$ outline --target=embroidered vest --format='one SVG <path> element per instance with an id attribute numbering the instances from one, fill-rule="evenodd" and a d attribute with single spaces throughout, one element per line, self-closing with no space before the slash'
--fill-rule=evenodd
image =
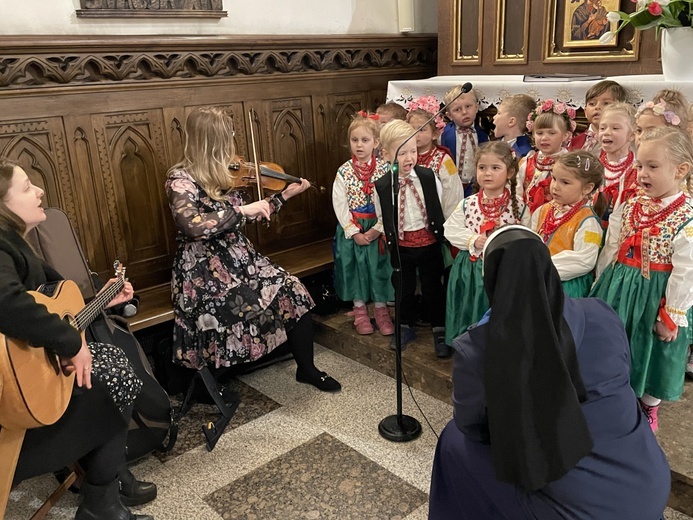
<path id="1" fill-rule="evenodd" d="M 640 197 L 636 197 L 626 201 L 623 212 L 621 232 L 619 242 L 619 252 L 617 258 L 619 262 L 642 268 L 642 264 L 649 264 L 648 269 L 657 270 L 671 270 L 671 261 L 673 253 L 673 239 L 693 218 L 693 207 L 687 202 L 677 209 L 666 219 L 649 230 L 647 244 L 642 244 L 642 240 L 638 241 L 636 235 L 643 235 L 631 226 L 631 217 L 635 203 Z M 636 247 L 632 247 L 627 250 L 623 246 L 630 240 Z M 642 252 L 647 252 L 647 257 L 643 259 Z M 630 237 L 636 237 L 635 241 Z"/>
<path id="2" fill-rule="evenodd" d="M 372 203 L 372 195 L 368 195 L 363 192 L 363 187 L 365 183 L 358 178 L 354 170 L 352 162 L 348 161 L 339 168 L 337 175 L 341 176 L 344 182 L 349 210 L 353 211 L 365 207 Z M 389 172 L 389 167 L 387 163 L 380 159 L 376 159 L 376 166 L 372 176 L 372 182 L 374 182 Z"/>
<path id="3" fill-rule="evenodd" d="M 581 224 L 588 218 L 594 218 L 599 220 L 593 210 L 590 206 L 585 206 L 578 211 L 570 220 L 559 227 L 553 234 L 549 236 L 547 243 L 551 256 L 553 256 L 565 250 L 574 250 L 574 237 Z M 546 203 L 541 209 L 536 229 L 540 229 L 546 217 L 551 206 Z"/>

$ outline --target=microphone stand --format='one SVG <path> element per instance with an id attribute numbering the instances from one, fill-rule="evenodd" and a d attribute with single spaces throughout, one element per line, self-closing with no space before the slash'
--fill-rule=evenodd
<path id="1" fill-rule="evenodd" d="M 465 83 L 460 93 L 431 117 L 400 144 L 396 150 L 390 169 L 392 188 L 392 226 L 394 231 L 392 239 L 393 244 L 392 253 L 396 259 L 393 270 L 395 275 L 395 330 L 396 414 L 385 417 L 379 424 L 378 429 L 381 436 L 386 439 L 395 442 L 406 442 L 414 440 L 419 437 L 422 432 L 421 423 L 413 417 L 402 413 L 402 353 L 401 320 L 402 279 L 401 262 L 398 234 L 398 224 L 399 208 L 398 204 L 399 188 L 399 170 L 398 155 L 402 148 L 435 118 L 444 112 L 446 108 L 463 94 L 471 91 L 472 87 L 471 83 Z"/>

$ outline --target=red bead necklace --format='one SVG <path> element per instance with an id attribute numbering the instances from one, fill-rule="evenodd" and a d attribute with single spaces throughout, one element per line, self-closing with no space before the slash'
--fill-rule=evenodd
<path id="1" fill-rule="evenodd" d="M 606 181 L 617 181 L 625 172 L 631 168 L 634 162 L 634 153 L 631 149 L 624 161 L 614 164 L 608 160 L 606 152 L 603 149 L 600 154 L 600 161 L 603 165 L 605 170 L 604 175 Z"/>
<path id="2" fill-rule="evenodd" d="M 550 202 L 550 207 L 539 229 L 539 233 L 545 241 L 562 225 L 570 220 L 585 204 L 585 199 L 578 200 L 578 202 L 571 206 L 569 210 L 560 217 L 556 217 L 556 213 L 558 209 L 558 204 L 553 201 Z"/>
<path id="3" fill-rule="evenodd" d="M 484 197 L 484 191 L 480 190 L 477 194 L 478 205 L 482 213 L 486 219 L 486 221 L 493 221 L 498 223 L 503 212 L 507 207 L 510 197 L 509 190 L 506 188 L 501 196 L 493 198 L 488 198 Z"/>
<path id="4" fill-rule="evenodd" d="M 536 160 L 535 164 L 535 168 L 543 172 L 552 171 L 556 161 L 555 157 L 550 157 L 544 156 L 542 152 L 538 152 L 536 156 Z"/>
<path id="5" fill-rule="evenodd" d="M 372 156 L 370 161 L 365 164 L 360 163 L 356 157 L 352 155 L 352 165 L 357 178 L 364 183 L 362 188 L 363 194 L 369 195 L 372 193 L 374 185 L 372 181 L 372 175 L 375 170 L 376 164 L 376 160 L 374 156 Z"/>
<path id="6" fill-rule="evenodd" d="M 432 161 L 436 150 L 435 144 L 429 151 L 422 153 L 418 153 L 417 165 L 428 167 Z"/>
<path id="7" fill-rule="evenodd" d="M 654 228 L 658 224 L 663 221 L 684 204 L 686 199 L 685 194 L 681 193 L 681 195 L 665 208 L 651 214 L 645 213 L 644 208 L 645 204 L 642 203 L 642 198 L 638 198 L 634 204 L 630 217 L 630 222 L 631 226 L 634 230 Z M 662 202 L 656 199 L 650 199 L 654 202 Z"/>

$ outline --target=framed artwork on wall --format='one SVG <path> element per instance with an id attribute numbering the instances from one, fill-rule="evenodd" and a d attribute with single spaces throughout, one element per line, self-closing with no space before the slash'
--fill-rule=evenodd
<path id="1" fill-rule="evenodd" d="M 607 12 L 619 10 L 619 0 L 566 0 L 565 5 L 563 28 L 563 46 L 584 48 L 599 47 L 617 47 L 617 38 L 612 39 L 610 43 L 606 45 L 600 43 L 598 38 L 608 31 L 616 31 L 619 22 L 608 22 L 607 17 Z"/>
<path id="2" fill-rule="evenodd" d="M 122 18 L 145 17 L 183 18 L 221 18 L 227 16 L 227 12 L 223 10 L 222 0 L 80 0 L 80 8 L 76 12 L 77 17 L 86 18 Z"/>
<path id="3" fill-rule="evenodd" d="M 632 26 L 628 26 L 609 42 L 605 44 L 599 41 L 600 36 L 607 32 L 616 30 L 618 23 L 609 22 L 605 16 L 611 11 L 633 11 L 636 5 L 631 0 L 545 0 L 543 50 L 542 56 L 543 62 L 552 62 L 637 61 L 639 54 L 640 32 L 635 30 Z"/>

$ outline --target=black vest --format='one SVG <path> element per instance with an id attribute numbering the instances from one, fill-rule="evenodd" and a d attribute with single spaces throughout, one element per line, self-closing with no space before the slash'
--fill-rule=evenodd
<path id="1" fill-rule="evenodd" d="M 438 242 L 442 242 L 444 239 L 443 225 L 445 221 L 436 186 L 436 180 L 435 173 L 431 169 L 420 166 L 415 166 L 415 172 L 420 181 L 424 195 L 424 200 L 430 229 Z M 392 245 L 394 236 L 393 218 L 394 210 L 392 203 L 392 188 L 391 175 L 387 174 L 376 181 L 375 185 L 380 201 L 383 223 L 388 245 Z"/>

